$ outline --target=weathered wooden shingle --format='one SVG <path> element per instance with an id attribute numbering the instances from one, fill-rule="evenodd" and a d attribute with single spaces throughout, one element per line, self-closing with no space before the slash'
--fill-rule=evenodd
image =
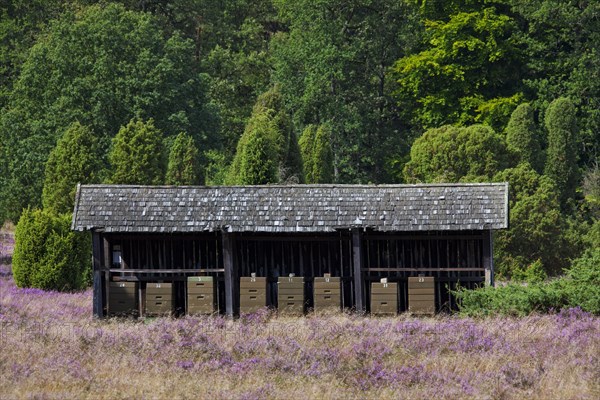
<path id="1" fill-rule="evenodd" d="M 325 232 L 356 227 L 368 228 L 380 231 L 435 231 L 501 229 L 508 227 L 508 187 L 506 183 L 486 184 L 375 185 L 321 185 L 209 187 L 179 186 L 82 185 L 78 188 L 72 226 L 74 230 L 100 229 L 109 232 L 196 232 L 226 230 L 232 232 Z"/>

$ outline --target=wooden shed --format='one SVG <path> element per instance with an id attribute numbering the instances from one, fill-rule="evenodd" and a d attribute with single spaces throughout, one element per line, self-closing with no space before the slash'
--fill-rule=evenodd
<path id="1" fill-rule="evenodd" d="M 398 286 L 397 311 L 409 310 L 408 280 L 414 277 L 432 278 L 436 311 L 455 307 L 448 289 L 459 285 L 471 287 L 482 284 L 493 284 L 492 231 L 508 227 L 508 185 L 504 183 L 485 184 L 371 185 L 319 185 L 196 187 L 108 185 L 80 185 L 77 190 L 72 226 L 73 230 L 93 232 L 94 316 L 107 316 L 111 287 L 120 282 L 134 282 L 137 310 L 144 313 L 146 289 L 151 282 L 173 284 L 173 312 L 185 312 L 186 283 L 189 277 L 210 276 L 215 283 L 215 309 L 230 316 L 239 313 L 240 277 L 265 277 L 267 282 L 267 304 L 277 307 L 277 280 L 290 274 L 304 278 L 307 310 L 312 308 L 313 278 L 327 275 L 340 278 L 342 306 L 359 312 L 370 311 L 370 286 L 384 278 Z"/>

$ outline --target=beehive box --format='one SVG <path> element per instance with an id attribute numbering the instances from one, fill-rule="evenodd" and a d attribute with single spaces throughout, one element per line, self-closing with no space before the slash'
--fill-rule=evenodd
<path id="1" fill-rule="evenodd" d="M 409 312 L 415 314 L 430 315 L 435 313 L 435 281 L 434 277 L 408 277 L 408 302 Z"/>
<path id="2" fill-rule="evenodd" d="M 159 315 L 168 314 L 173 311 L 173 283 L 147 283 L 146 290 L 146 314 L 151 315 Z"/>
<path id="3" fill-rule="evenodd" d="M 339 277 L 332 277 L 326 276 L 324 277 L 315 277 L 313 290 L 314 302 L 314 307 L 315 311 L 341 311 L 341 281 Z"/>
<path id="4" fill-rule="evenodd" d="M 371 285 L 371 314 L 376 315 L 396 315 L 398 308 L 398 287 L 397 283 L 377 282 L 373 282 Z"/>
<path id="5" fill-rule="evenodd" d="M 213 276 L 203 276 L 201 277 L 188 277 L 187 286 L 187 314 L 211 314 L 217 311 L 216 306 L 216 285 Z"/>
<path id="6" fill-rule="evenodd" d="M 267 281 L 266 277 L 240 277 L 240 313 L 249 313 L 254 312 L 267 305 Z"/>
<path id="7" fill-rule="evenodd" d="M 279 277 L 278 282 L 278 312 L 282 315 L 303 315 L 304 311 L 304 277 Z"/>
<path id="8" fill-rule="evenodd" d="M 109 282 L 108 299 L 108 315 L 115 315 L 135 312 L 138 309 L 137 304 L 137 298 L 138 286 L 136 282 Z"/>

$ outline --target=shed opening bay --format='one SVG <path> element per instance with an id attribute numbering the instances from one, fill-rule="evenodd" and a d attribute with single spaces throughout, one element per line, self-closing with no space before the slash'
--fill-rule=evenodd
<path id="1" fill-rule="evenodd" d="M 99 317 L 107 316 L 113 310 L 126 311 L 136 308 L 136 314 L 146 315 L 149 298 L 156 295 L 156 284 L 170 288 L 168 310 L 175 313 L 216 311 L 231 316 L 264 305 L 277 307 L 279 299 L 278 286 L 281 277 L 296 276 L 304 285 L 303 308 L 308 309 L 323 307 L 322 276 L 336 278 L 335 305 L 361 312 L 371 311 L 372 285 L 384 278 L 397 289 L 396 311 L 431 309 L 432 300 L 436 311 L 455 308 L 455 301 L 449 291 L 459 284 L 471 288 L 484 284 L 493 285 L 492 231 L 508 228 L 508 186 L 505 182 L 480 184 L 234 186 L 226 187 L 101 185 L 80 185 L 77 189 L 72 229 L 92 231 L 94 287 L 93 313 Z M 408 282 L 413 277 L 427 277 L 433 287 L 422 293 Z M 259 278 L 260 287 L 250 288 L 248 277 Z M 115 287 L 127 287 L 128 304 L 124 304 L 123 295 Z M 115 282 L 131 282 L 135 285 L 114 286 Z M 213 282 L 203 290 L 199 282 Z M 191 277 L 211 277 L 206 280 Z M 122 297 L 113 299 L 111 293 Z"/>

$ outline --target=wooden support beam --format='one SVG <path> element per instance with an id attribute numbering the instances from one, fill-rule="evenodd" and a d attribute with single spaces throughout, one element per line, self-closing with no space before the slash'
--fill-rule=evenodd
<path id="1" fill-rule="evenodd" d="M 494 286 L 494 275 L 493 252 L 493 237 L 492 230 L 486 231 L 483 236 L 483 263 L 485 271 L 485 286 Z"/>
<path id="2" fill-rule="evenodd" d="M 102 268 L 103 242 L 99 232 L 92 232 L 92 247 L 93 287 L 93 316 L 97 318 L 102 318 L 104 315 L 103 309 L 104 305 L 104 300 L 102 286 L 102 274 L 101 270 Z"/>
<path id="3" fill-rule="evenodd" d="M 223 231 L 222 234 L 223 259 L 224 275 L 225 297 L 226 316 L 232 318 L 234 314 L 234 299 L 233 280 L 234 272 L 233 249 L 233 238 L 230 233 Z"/>
<path id="4" fill-rule="evenodd" d="M 365 299 L 362 275 L 362 270 L 363 254 L 362 247 L 362 236 L 360 230 L 356 228 L 352 230 L 352 242 L 353 264 L 354 287 L 355 307 L 357 312 L 361 313 L 365 313 Z"/>

